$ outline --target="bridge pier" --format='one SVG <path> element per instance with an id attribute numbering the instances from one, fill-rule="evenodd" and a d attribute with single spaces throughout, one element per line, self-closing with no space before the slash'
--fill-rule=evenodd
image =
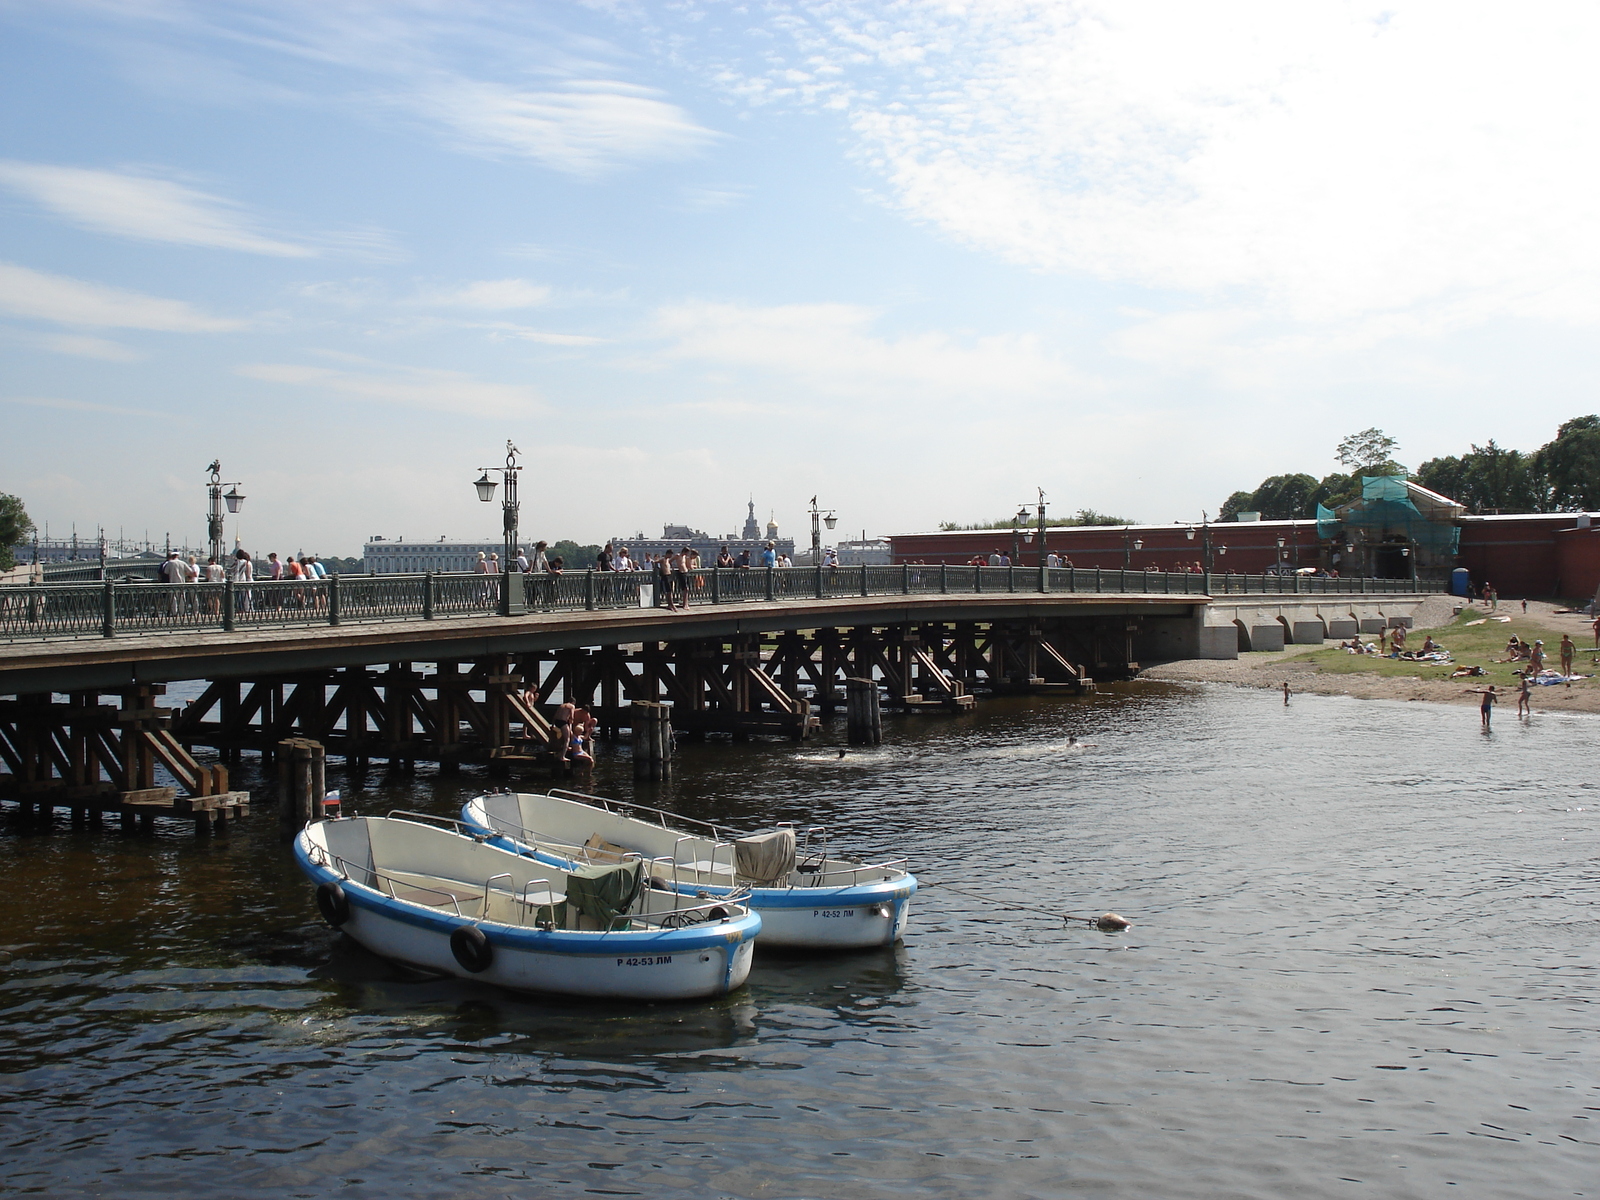
<path id="1" fill-rule="evenodd" d="M 216 821 L 248 811 L 248 794 L 229 790 L 227 766 L 199 764 L 171 733 L 172 710 L 155 706 L 165 685 L 147 684 L 123 688 L 119 705 L 102 704 L 99 691 L 74 691 L 61 704 L 48 693 L 31 693 L 0 702 L 0 760 L 9 770 L 0 776 L 0 799 L 16 801 L 23 817 L 48 823 L 57 807 L 66 808 L 75 827 L 98 823 L 101 813 L 118 813 L 125 829 L 151 829 L 155 815 L 190 818 L 199 832 L 209 832 Z M 173 786 L 157 785 L 158 765 L 175 781 Z"/>

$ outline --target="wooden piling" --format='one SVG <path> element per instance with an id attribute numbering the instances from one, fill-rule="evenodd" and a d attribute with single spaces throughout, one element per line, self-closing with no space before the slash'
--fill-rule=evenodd
<path id="1" fill-rule="evenodd" d="M 280 742 L 277 749 L 280 834 L 287 840 L 293 838 L 307 823 L 322 819 L 325 814 L 323 800 L 326 794 L 325 754 L 323 746 L 314 740 L 294 738 Z"/>
<path id="2" fill-rule="evenodd" d="M 863 745 L 879 745 L 882 739 L 881 703 L 877 683 L 870 679 L 852 677 L 846 679 L 847 723 L 847 738 L 850 744 Z"/>
<path id="3" fill-rule="evenodd" d="M 667 705 L 653 702 L 636 701 L 631 704 L 631 725 L 633 737 L 633 758 L 635 778 L 641 780 L 661 780 L 670 778 L 672 746 L 671 708 Z"/>

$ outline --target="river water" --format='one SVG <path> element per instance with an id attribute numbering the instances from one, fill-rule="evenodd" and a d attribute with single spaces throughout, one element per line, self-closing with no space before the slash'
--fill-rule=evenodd
<path id="1" fill-rule="evenodd" d="M 909 854 L 919 876 L 1051 912 L 1119 910 L 1137 923 L 1115 936 L 925 886 L 902 947 L 823 960 L 759 957 L 747 989 L 718 1002 L 640 1007 L 517 997 L 467 983 L 410 980 L 324 928 L 265 807 L 225 836 L 200 841 L 177 824 L 151 837 L 21 828 L 12 810 L 0 819 L 0 940 L 14 956 L 0 971 L 0 1192 L 58 1196 L 645 1197 L 1551 1197 L 1600 1195 L 1600 884 L 1594 718 L 1498 718 L 1486 737 L 1473 710 L 1222 689 L 1134 683 L 1079 700 L 988 700 L 972 716 L 891 719 L 884 748 L 860 752 L 774 742 L 682 746 L 673 783 L 635 787 L 621 758 L 600 764 L 596 789 L 738 824 L 790 819 L 830 826 L 837 842 L 873 854 Z M 355 809 L 453 811 L 481 780 L 427 775 L 391 783 L 375 770 Z"/>

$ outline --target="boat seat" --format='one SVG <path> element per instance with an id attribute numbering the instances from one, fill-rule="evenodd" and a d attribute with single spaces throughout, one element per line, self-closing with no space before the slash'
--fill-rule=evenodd
<path id="1" fill-rule="evenodd" d="M 608 842 L 597 831 L 582 846 L 588 861 L 600 863 L 621 863 L 625 856 L 637 853 L 617 844 Z"/>
<path id="2" fill-rule="evenodd" d="M 435 907 L 453 908 L 452 899 L 457 906 L 464 906 L 470 901 L 481 901 L 482 892 L 469 893 L 463 890 L 435 888 L 395 883 L 387 889 L 393 897 L 397 899 Z"/>

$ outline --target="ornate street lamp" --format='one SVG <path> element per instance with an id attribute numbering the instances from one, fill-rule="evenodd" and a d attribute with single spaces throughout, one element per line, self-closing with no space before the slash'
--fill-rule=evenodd
<path id="1" fill-rule="evenodd" d="M 1012 533 L 1013 537 L 1013 553 L 1011 557 L 1012 565 L 1020 565 L 1021 527 L 1027 524 L 1029 518 L 1029 514 L 1026 506 L 1021 506 L 1013 519 Z"/>
<path id="2" fill-rule="evenodd" d="M 1208 513 L 1203 509 L 1202 516 L 1201 536 L 1203 555 L 1203 570 L 1209 574 L 1213 569 L 1213 549 L 1209 527 L 1209 520 Z M 1191 525 L 1186 528 L 1187 540 L 1194 541 L 1196 534 L 1196 529 Z"/>
<path id="3" fill-rule="evenodd" d="M 834 530 L 837 524 L 837 517 L 833 510 L 819 510 L 815 494 L 811 499 L 809 513 L 811 520 L 811 560 L 813 566 L 821 566 L 821 526 L 825 524 L 826 528 L 830 531 Z"/>
<path id="4" fill-rule="evenodd" d="M 246 496 L 239 492 L 237 482 L 225 485 L 221 480 L 220 459 L 213 461 L 209 468 L 210 476 L 208 487 L 209 504 L 207 518 L 209 556 L 221 562 L 224 556 L 224 504 L 227 513 L 238 514 Z M 225 496 L 222 490 L 226 485 L 231 489 Z"/>
<path id="5" fill-rule="evenodd" d="M 502 500 L 504 553 L 502 559 L 502 571 L 508 572 L 513 569 L 517 554 L 520 504 L 518 496 L 518 476 L 521 469 L 517 460 L 520 452 L 508 438 L 506 445 L 506 462 L 503 468 L 481 468 L 480 478 L 474 482 L 480 502 L 492 501 L 497 483 L 489 477 L 491 471 L 500 472 L 507 487 Z"/>

